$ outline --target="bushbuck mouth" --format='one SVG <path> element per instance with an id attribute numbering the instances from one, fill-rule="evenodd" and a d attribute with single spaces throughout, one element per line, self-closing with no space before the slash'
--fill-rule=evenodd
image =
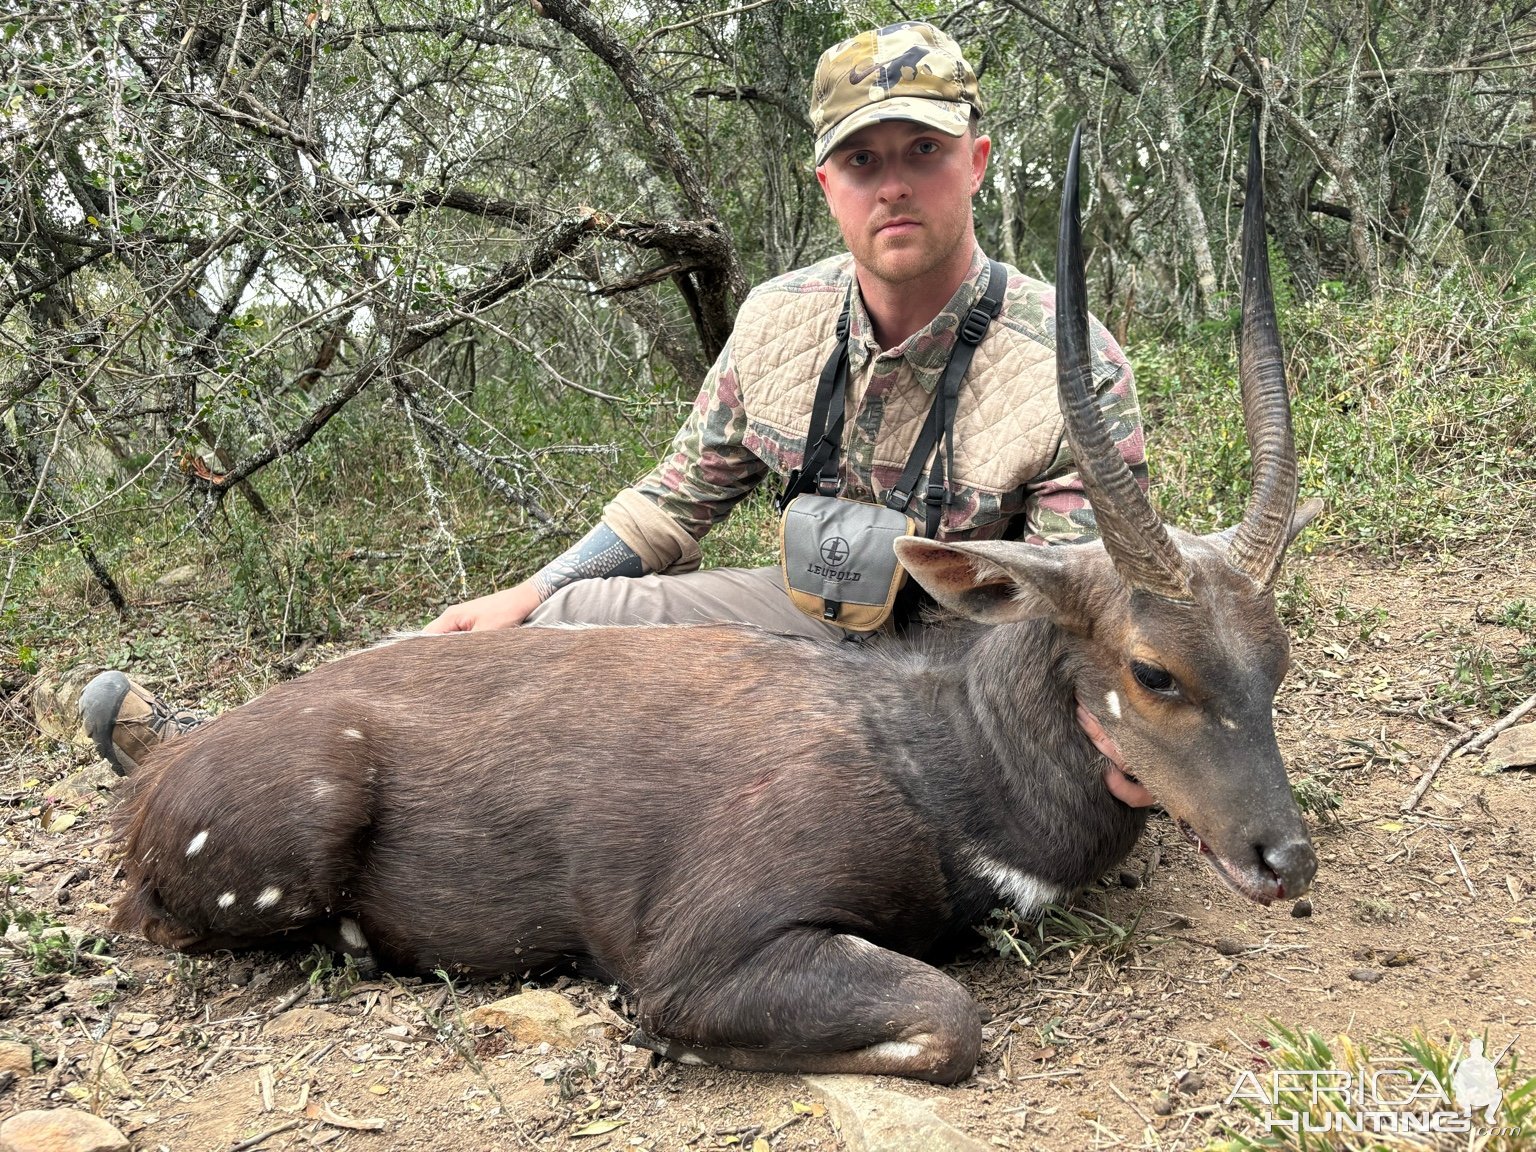
<path id="1" fill-rule="evenodd" d="M 1274 901 L 1286 897 L 1284 881 L 1271 869 L 1256 857 L 1251 863 L 1241 864 L 1215 853 L 1190 824 L 1181 818 L 1175 817 L 1179 829 L 1231 889 L 1254 902 L 1267 907 Z"/>

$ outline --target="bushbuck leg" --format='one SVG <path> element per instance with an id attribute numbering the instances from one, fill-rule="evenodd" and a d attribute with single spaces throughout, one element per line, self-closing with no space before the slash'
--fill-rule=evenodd
<path id="1" fill-rule="evenodd" d="M 897 1075 L 951 1084 L 969 1075 L 977 1060 L 981 1042 L 982 1012 L 961 985 L 927 964 L 849 934 L 807 930 L 778 937 L 734 970 L 689 986 L 685 997 L 653 1009 L 654 997 L 642 997 L 639 1006 L 642 1027 L 664 1037 L 687 1037 L 689 1041 L 641 1039 L 648 1047 L 673 1059 L 752 1071 L 790 1071 Z"/>

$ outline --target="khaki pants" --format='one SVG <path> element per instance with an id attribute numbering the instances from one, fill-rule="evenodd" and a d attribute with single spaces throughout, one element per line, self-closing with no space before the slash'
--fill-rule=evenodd
<path id="1" fill-rule="evenodd" d="M 681 574 L 582 580 L 565 586 L 537 608 L 524 623 L 535 626 L 677 624 L 736 622 L 751 624 L 769 631 L 837 643 L 853 634 L 803 613 L 790 602 L 779 566 L 752 569 L 717 568 Z"/>

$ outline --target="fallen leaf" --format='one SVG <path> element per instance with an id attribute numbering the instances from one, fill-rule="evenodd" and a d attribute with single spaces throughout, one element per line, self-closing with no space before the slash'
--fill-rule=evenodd
<path id="1" fill-rule="evenodd" d="M 61 812 L 56 809 L 46 809 L 40 819 L 40 825 L 44 830 L 54 833 L 61 833 L 75 824 L 78 818 L 76 814 L 71 812 Z"/>
<path id="2" fill-rule="evenodd" d="M 1389 832 L 1398 832 L 1404 830 L 1404 825 L 1396 821 L 1383 821 L 1376 826 L 1380 829 Z"/>
<path id="3" fill-rule="evenodd" d="M 825 1106 L 820 1103 L 805 1103 L 797 1101 L 793 1101 L 791 1106 L 794 1113 L 812 1116 L 814 1118 L 819 1118 L 825 1114 Z"/>
<path id="4" fill-rule="evenodd" d="M 390 1086 L 386 1084 L 374 1084 L 369 1086 L 369 1092 L 376 1095 L 387 1095 L 391 1090 Z"/>
<path id="5" fill-rule="evenodd" d="M 626 1123 L 622 1120 L 598 1120 L 590 1123 L 570 1133 L 571 1138 L 602 1135 L 620 1128 Z"/>

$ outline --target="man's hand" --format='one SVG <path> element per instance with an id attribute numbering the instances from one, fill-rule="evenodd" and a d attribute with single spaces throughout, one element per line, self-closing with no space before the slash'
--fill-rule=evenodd
<path id="1" fill-rule="evenodd" d="M 1153 805 L 1156 801 L 1152 794 L 1137 781 L 1130 778 L 1123 770 L 1123 756 L 1113 738 L 1109 736 L 1097 719 L 1078 701 L 1076 708 L 1078 721 L 1095 746 L 1111 763 L 1106 773 L 1106 784 L 1113 795 L 1122 802 L 1132 807 L 1145 807 Z"/>
<path id="2" fill-rule="evenodd" d="M 443 633 L 495 629 L 520 625 L 543 600 L 530 580 L 520 584 L 449 608 L 421 629 L 426 633 Z"/>

